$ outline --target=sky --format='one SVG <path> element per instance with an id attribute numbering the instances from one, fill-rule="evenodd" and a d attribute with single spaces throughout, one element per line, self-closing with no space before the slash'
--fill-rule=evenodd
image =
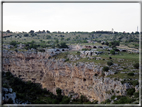
<path id="1" fill-rule="evenodd" d="M 137 31 L 137 25 L 140 32 L 140 4 L 138 3 L 3 3 L 3 31 L 9 30 L 14 32 L 19 31 L 17 32 L 21 32 L 23 31 L 28 32 L 31 30 L 37 31 L 41 30 L 48 30 L 52 32 L 55 31 L 69 32 L 76 31 L 85 31 L 83 32 L 99 31 L 103 30 L 104 31 L 111 31 L 113 27 L 114 31 L 122 32 L 124 31 L 127 32 L 133 32 Z"/>

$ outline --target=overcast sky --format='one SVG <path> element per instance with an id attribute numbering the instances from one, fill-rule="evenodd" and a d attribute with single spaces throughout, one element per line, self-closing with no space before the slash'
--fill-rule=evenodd
<path id="1" fill-rule="evenodd" d="M 63 32 L 70 31 L 90 31 L 88 32 L 100 30 L 107 31 L 111 31 L 113 27 L 114 31 L 115 31 L 124 32 L 122 31 L 131 32 L 135 32 L 137 29 L 137 25 L 140 30 L 140 4 L 138 3 L 4 3 L 3 6 L 3 29 L 4 31 L 9 30 L 14 31 L 12 32 L 19 31 L 19 32 L 24 31 L 28 32 L 31 30 L 37 31 L 41 30 L 58 31 L 65 31 Z"/>

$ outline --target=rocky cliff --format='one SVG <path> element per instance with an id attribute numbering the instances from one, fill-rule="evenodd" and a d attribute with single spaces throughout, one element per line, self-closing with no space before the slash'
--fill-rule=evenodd
<path id="1" fill-rule="evenodd" d="M 129 86 L 128 84 L 121 84 L 121 82 L 120 81 L 108 78 L 105 76 L 102 70 L 102 67 L 93 63 L 82 63 L 82 62 L 75 64 L 65 62 L 64 59 L 48 59 L 49 55 L 45 52 L 31 53 L 33 52 L 19 52 L 3 50 L 3 71 L 9 71 L 14 75 L 20 78 L 25 81 L 29 81 L 29 80 L 35 83 L 39 83 L 43 86 L 42 87 L 56 94 L 56 89 L 58 88 L 62 89 L 62 94 L 67 96 L 72 94 L 76 95 L 76 98 L 80 96 L 81 94 L 86 96 L 90 101 L 97 100 L 100 102 L 105 100 L 111 98 L 112 95 L 125 95 L 126 93 L 126 89 L 130 87 Z"/>

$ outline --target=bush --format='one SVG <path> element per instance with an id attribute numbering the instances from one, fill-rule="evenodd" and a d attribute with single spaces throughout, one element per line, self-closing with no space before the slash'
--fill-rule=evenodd
<path id="1" fill-rule="evenodd" d="M 112 50 L 111 49 L 110 54 L 114 55 L 116 53 L 114 52 L 116 51 Z"/>
<path id="2" fill-rule="evenodd" d="M 135 92 L 134 95 L 137 99 L 139 96 L 139 92 Z"/>
<path id="3" fill-rule="evenodd" d="M 82 51 L 90 51 L 92 49 L 89 49 L 83 48 Z"/>
<path id="4" fill-rule="evenodd" d="M 109 57 L 109 59 L 112 59 L 112 57 Z"/>
<path id="5" fill-rule="evenodd" d="M 65 61 L 65 62 L 69 61 L 69 59 L 68 57 Z"/>
<path id="6" fill-rule="evenodd" d="M 98 104 L 98 101 L 96 100 L 93 101 L 94 104 Z"/>
<path id="7" fill-rule="evenodd" d="M 61 103 L 62 104 L 69 104 L 70 100 L 71 99 L 66 96 L 63 96 Z"/>
<path id="8" fill-rule="evenodd" d="M 103 71 L 108 71 L 109 69 L 109 67 L 105 66 L 103 67 Z"/>
<path id="9" fill-rule="evenodd" d="M 7 78 L 8 77 L 11 76 L 11 72 L 9 71 L 7 72 L 6 73 Z"/>
<path id="10" fill-rule="evenodd" d="M 80 99 L 82 103 L 84 102 L 88 102 L 89 101 L 86 96 L 82 95 L 81 95 Z"/>
<path id="11" fill-rule="evenodd" d="M 112 101 L 108 99 L 107 100 L 106 98 L 105 103 L 110 103 Z"/>
<path id="12" fill-rule="evenodd" d="M 114 64 L 113 63 L 112 61 L 108 61 L 107 64 L 108 65 L 110 66 Z"/>
<path id="13" fill-rule="evenodd" d="M 67 46 L 65 42 L 62 42 L 59 47 L 60 48 L 69 48 L 68 45 Z"/>
<path id="14" fill-rule="evenodd" d="M 126 74 L 129 76 L 134 76 L 134 73 L 132 72 L 130 73 Z"/>
<path id="15" fill-rule="evenodd" d="M 130 96 L 134 94 L 135 90 L 135 88 L 130 88 L 132 89 L 127 89 L 127 95 L 131 95 Z"/>
<path id="16" fill-rule="evenodd" d="M 57 95 L 61 95 L 61 90 L 62 89 L 58 88 L 56 90 Z"/>
<path id="17" fill-rule="evenodd" d="M 135 69 L 139 69 L 139 63 L 136 63 L 133 65 Z"/>
<path id="18" fill-rule="evenodd" d="M 81 52 L 77 51 L 77 54 L 80 55 L 80 53 Z"/>
<path id="19" fill-rule="evenodd" d="M 114 99 L 115 97 L 115 95 L 113 95 L 112 94 L 111 99 Z"/>
<path id="20" fill-rule="evenodd" d="M 139 85 L 139 84 L 138 80 L 134 80 L 133 82 L 132 80 L 132 85 L 134 86 Z"/>
<path id="21" fill-rule="evenodd" d="M 11 40 L 10 45 L 16 46 L 17 44 L 17 42 L 16 41 L 12 41 Z"/>
<path id="22" fill-rule="evenodd" d="M 135 100 L 128 98 L 130 97 L 122 96 L 121 96 L 119 100 L 115 101 L 114 104 L 126 104 L 131 103 Z"/>

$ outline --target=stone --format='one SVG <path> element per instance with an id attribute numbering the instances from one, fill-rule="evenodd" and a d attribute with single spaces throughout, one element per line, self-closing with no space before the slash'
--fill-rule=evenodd
<path id="1" fill-rule="evenodd" d="M 139 86 L 137 84 L 135 87 L 135 91 L 138 92 L 139 90 Z"/>
<path id="2" fill-rule="evenodd" d="M 8 91 L 8 89 L 7 88 L 3 88 L 1 89 L 7 93 Z"/>
<path id="3" fill-rule="evenodd" d="M 12 88 L 9 88 L 9 92 L 12 92 Z"/>

